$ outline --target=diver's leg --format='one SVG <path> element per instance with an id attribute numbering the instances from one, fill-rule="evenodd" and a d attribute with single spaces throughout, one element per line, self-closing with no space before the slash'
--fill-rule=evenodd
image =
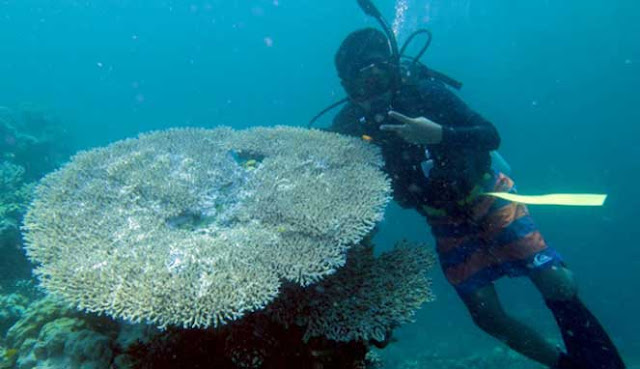
<path id="1" fill-rule="evenodd" d="M 626 368 L 615 346 L 604 329 L 595 317 L 580 300 L 577 294 L 577 286 L 570 270 L 563 266 L 554 266 L 532 271 L 529 277 L 543 296 L 547 305 L 553 314 L 559 326 L 566 348 L 571 359 L 578 367 L 588 369 L 617 369 Z"/>
<path id="2" fill-rule="evenodd" d="M 463 301 L 467 307 L 475 324 L 484 331 L 503 342 L 516 351 L 534 360 L 553 368 L 559 360 L 559 353 L 554 346 L 547 342 L 534 330 L 506 314 L 499 300 L 497 293 L 492 283 L 488 285 L 468 294 L 461 295 Z"/>

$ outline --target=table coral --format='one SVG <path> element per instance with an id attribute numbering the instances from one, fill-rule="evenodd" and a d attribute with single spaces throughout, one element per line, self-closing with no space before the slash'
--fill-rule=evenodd
<path id="1" fill-rule="evenodd" d="M 286 127 L 234 131 L 227 128 L 207 129 L 176 129 L 148 134 L 76 155 L 69 164 L 42 179 L 24 223 L 27 254 L 38 267 L 35 271 L 43 287 L 78 308 L 136 322 L 145 321 L 161 326 L 215 327 L 262 308 L 276 297 L 284 279 L 304 286 L 317 281 L 344 265 L 346 251 L 368 233 L 381 218 L 390 194 L 390 182 L 380 168 L 384 164 L 377 148 L 360 140 L 325 132 Z"/>

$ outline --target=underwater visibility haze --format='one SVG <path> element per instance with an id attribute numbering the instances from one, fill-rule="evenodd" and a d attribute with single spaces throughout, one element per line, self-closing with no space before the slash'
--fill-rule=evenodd
<path id="1" fill-rule="evenodd" d="M 374 136 L 350 137 L 306 128 L 310 120 L 325 107 L 346 97 L 333 58 L 349 33 L 368 26 L 381 30 L 379 21 L 362 11 L 363 0 L 304 0 L 84 1 L 0 0 L 0 368 L 183 368 L 203 366 L 251 368 L 374 368 L 541 368 L 540 364 L 522 357 L 478 328 L 438 264 L 433 233 L 423 216 L 394 202 Z M 540 232 L 574 273 L 582 300 L 602 323 L 629 368 L 640 368 L 640 230 L 638 226 L 640 169 L 640 3 L 632 0 L 536 1 L 508 0 L 378 0 L 374 2 L 401 46 L 416 29 L 429 29 L 433 39 L 420 62 L 463 83 L 454 93 L 498 129 L 500 150 L 521 195 L 606 193 L 604 206 L 530 205 L 529 210 Z M 528 278 L 503 278 L 495 283 L 506 311 L 535 328 L 561 349 L 564 344 L 553 316 Z M 341 107 L 321 115 L 312 127 L 327 131 Z M 416 55 L 426 39 L 422 33 L 407 47 L 407 55 Z M 82 309 L 76 310 L 47 295 L 47 290 Z"/>

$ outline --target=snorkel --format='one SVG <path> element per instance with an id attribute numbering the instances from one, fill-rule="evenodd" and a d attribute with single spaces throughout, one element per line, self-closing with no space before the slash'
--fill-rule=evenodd
<path id="1" fill-rule="evenodd" d="M 358 4 L 365 14 L 374 18 L 378 21 L 388 40 L 391 47 L 391 62 L 394 66 L 394 74 L 392 82 L 392 91 L 396 90 L 400 83 L 400 55 L 396 38 L 388 24 L 380 12 L 375 6 L 371 0 L 357 0 Z"/>
<path id="2" fill-rule="evenodd" d="M 393 67 L 391 86 L 391 99 L 395 95 L 403 81 L 402 68 L 401 60 L 404 58 L 411 59 L 409 66 L 410 70 L 414 70 L 416 75 L 437 79 L 450 86 L 456 89 L 460 89 L 463 84 L 443 74 L 425 66 L 419 60 L 427 50 L 431 43 L 432 35 L 430 31 L 426 29 L 419 29 L 411 33 L 399 50 L 397 40 L 391 28 L 382 15 L 371 0 L 357 0 L 357 3 L 365 14 L 376 19 L 387 38 L 390 46 L 391 52 L 390 63 Z M 426 42 L 415 57 L 404 56 L 407 47 L 419 33 L 428 35 Z M 342 99 L 333 103 L 322 110 L 311 119 L 308 124 L 308 129 L 322 116 L 329 111 L 351 100 L 350 96 Z"/>

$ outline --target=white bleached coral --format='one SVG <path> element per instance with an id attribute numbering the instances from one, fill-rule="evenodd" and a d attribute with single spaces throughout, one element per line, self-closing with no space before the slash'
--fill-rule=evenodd
<path id="1" fill-rule="evenodd" d="M 190 327 L 217 326 L 263 307 L 275 298 L 283 278 L 305 286 L 319 280 L 344 264 L 346 250 L 369 232 L 381 217 L 390 194 L 389 181 L 380 170 L 382 158 L 374 147 L 358 140 L 324 132 L 294 128 L 278 127 L 236 131 L 226 128 L 211 129 L 176 129 L 148 134 L 76 155 L 68 165 L 44 178 L 36 190 L 36 197 L 25 218 L 24 226 L 27 255 L 38 265 L 35 271 L 45 288 L 78 308 L 129 320 Z"/>

